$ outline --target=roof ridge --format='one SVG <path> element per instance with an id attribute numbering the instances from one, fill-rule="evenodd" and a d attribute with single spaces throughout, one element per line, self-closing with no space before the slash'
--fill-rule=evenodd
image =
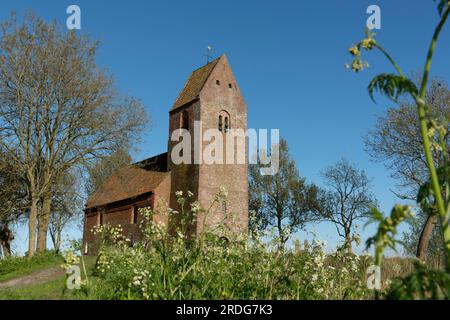
<path id="1" fill-rule="evenodd" d="M 224 53 L 222 55 L 205 65 L 192 71 L 189 76 L 173 105 L 170 111 L 172 111 L 189 103 L 196 99 L 203 88 L 220 59 L 224 57 Z"/>

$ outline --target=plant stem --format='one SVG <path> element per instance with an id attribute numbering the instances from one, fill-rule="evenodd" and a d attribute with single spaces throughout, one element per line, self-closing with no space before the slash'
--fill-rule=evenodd
<path id="1" fill-rule="evenodd" d="M 444 239 L 444 244 L 446 256 L 446 271 L 450 273 L 450 229 L 448 223 L 448 217 L 442 195 L 438 177 L 432 154 L 430 140 L 428 134 L 428 130 L 427 113 L 425 107 L 425 102 L 424 100 L 428 83 L 431 64 L 435 49 L 436 44 L 441 31 L 450 13 L 450 6 L 448 6 L 443 14 L 439 23 L 435 30 L 428 52 L 424 69 L 423 77 L 418 97 L 416 99 L 420 121 L 422 141 L 426 159 L 430 175 L 431 183 L 435 198 L 440 219 L 442 224 Z"/>
<path id="2" fill-rule="evenodd" d="M 381 51 L 390 62 L 396 70 L 400 76 L 404 78 L 404 75 L 402 71 L 398 65 L 394 60 L 387 52 L 387 51 L 382 48 L 379 44 L 375 42 L 374 45 L 377 48 Z"/>

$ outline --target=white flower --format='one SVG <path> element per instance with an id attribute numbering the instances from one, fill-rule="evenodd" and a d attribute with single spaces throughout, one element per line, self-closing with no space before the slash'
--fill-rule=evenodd
<path id="1" fill-rule="evenodd" d="M 182 197 L 183 195 L 183 191 L 176 191 L 175 194 L 177 197 Z"/>

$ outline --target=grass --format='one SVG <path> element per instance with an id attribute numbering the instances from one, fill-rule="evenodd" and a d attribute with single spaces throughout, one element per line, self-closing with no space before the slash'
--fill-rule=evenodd
<path id="1" fill-rule="evenodd" d="M 84 294 L 83 292 L 67 290 L 64 291 L 66 278 L 65 276 L 61 276 L 45 283 L 33 285 L 25 287 L 16 288 L 0 289 L 0 300 L 66 300 L 89 299 L 89 295 Z M 382 270 L 383 280 L 383 288 L 386 280 L 409 274 L 413 269 L 413 259 L 407 258 L 386 258 L 383 262 Z M 7 276 L 11 278 L 13 274 L 24 275 L 26 271 L 35 270 L 54 265 L 56 261 L 60 264 L 61 260 L 51 258 L 45 259 L 41 257 L 39 263 L 35 260 L 27 266 L 25 264 L 20 267 L 20 271 L 3 275 L 3 277 Z M 90 283 L 94 283 L 100 280 L 93 276 L 93 273 L 97 257 L 93 256 L 85 256 L 84 259 Z M 28 260 L 20 260 L 23 262 Z M 46 261 L 49 263 L 42 262 Z"/>
<path id="2" fill-rule="evenodd" d="M 0 261 L 0 282 L 12 279 L 25 275 L 33 273 L 35 271 L 52 267 L 60 265 L 65 260 L 62 256 L 55 253 L 51 251 L 37 255 L 32 258 L 22 257 L 10 257 Z"/>
<path id="3" fill-rule="evenodd" d="M 66 285 L 66 276 L 61 276 L 45 283 L 33 285 L 25 287 L 17 288 L 0 289 L 0 300 L 70 300 L 83 298 L 84 297 L 77 292 L 69 290 L 62 291 Z M 55 263 L 51 264 L 37 264 L 34 262 L 29 266 L 22 265 L 21 270 L 32 270 L 34 271 L 43 268 L 55 266 Z M 88 276 L 92 276 L 93 270 L 95 265 L 96 257 L 84 257 Z M 13 273 L 9 273 L 7 277 L 10 279 L 26 274 L 24 272 L 12 277 Z M 56 261 L 60 264 L 62 260 L 60 259 Z M 38 268 L 34 267 L 41 266 Z"/>
<path id="4" fill-rule="evenodd" d="M 20 288 L 11 288 L 0 290 L 0 300 L 58 300 L 64 298 L 62 295 L 62 290 L 65 284 L 65 276 L 63 276 L 49 282 L 43 284 L 33 285 L 28 287 Z"/>

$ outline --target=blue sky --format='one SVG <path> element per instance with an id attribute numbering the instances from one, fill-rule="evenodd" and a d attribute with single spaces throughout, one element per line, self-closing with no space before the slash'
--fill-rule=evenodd
<path id="1" fill-rule="evenodd" d="M 425 59 L 426 49 L 438 17 L 435 3 L 431 0 L 361 1 L 351 0 L 303 1 L 227 0 L 158 1 L 48 0 L 15 0 L 0 2 L 0 20 L 4 20 L 13 9 L 21 16 L 28 8 L 47 20 L 55 20 L 64 25 L 67 18 L 66 9 L 69 4 L 79 4 L 82 14 L 82 32 L 102 42 L 97 62 L 112 73 L 121 92 L 141 99 L 152 118 L 152 126 L 144 135 L 135 156 L 136 160 L 166 151 L 168 126 L 168 111 L 191 71 L 205 63 L 206 45 L 212 45 L 215 57 L 226 52 L 248 106 L 248 126 L 254 128 L 279 128 L 282 136 L 287 139 L 292 155 L 297 162 L 301 174 L 311 181 L 321 184 L 319 172 L 342 157 L 346 157 L 373 178 L 373 189 L 383 210 L 387 213 L 398 200 L 390 191 L 395 184 L 382 164 L 372 162 L 364 150 L 363 137 L 374 125 L 377 116 L 393 104 L 379 97 L 376 105 L 369 99 L 366 88 L 371 78 L 378 73 L 391 71 L 391 67 L 377 53 L 366 56 L 372 67 L 359 75 L 344 70 L 344 63 L 352 60 L 346 51 L 351 44 L 363 38 L 368 6 L 374 4 L 381 6 L 382 29 L 377 32 L 377 39 L 398 60 L 405 73 L 419 71 Z M 450 41 L 440 41 L 433 65 L 434 74 L 448 80 Z M 332 243 L 336 242 L 335 228 L 326 224 L 308 228 L 316 230 L 318 237 Z M 373 234 L 373 227 L 362 232 L 364 238 Z M 447 27 L 442 34 L 442 39 L 449 39 L 450 31 Z M 20 252 L 23 247 L 21 238 L 16 244 Z M 80 233 L 70 232 L 75 236 Z"/>

